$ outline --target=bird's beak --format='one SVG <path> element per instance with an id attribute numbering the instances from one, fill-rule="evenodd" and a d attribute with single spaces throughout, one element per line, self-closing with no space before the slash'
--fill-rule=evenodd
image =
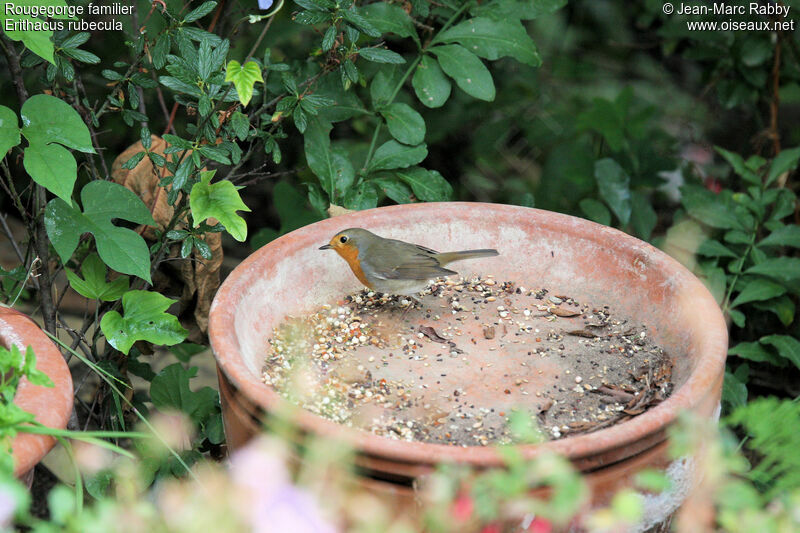
<path id="1" fill-rule="evenodd" d="M 325 244 L 318 249 L 321 250 L 325 250 L 330 249 L 332 248 L 330 244 Z"/>

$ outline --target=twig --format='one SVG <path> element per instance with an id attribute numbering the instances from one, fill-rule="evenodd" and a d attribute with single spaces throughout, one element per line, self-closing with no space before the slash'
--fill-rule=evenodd
<path id="1" fill-rule="evenodd" d="M 56 332 L 55 309 L 53 305 L 52 290 L 52 280 L 49 267 L 49 243 L 43 221 L 46 198 L 44 188 L 37 184 L 35 188 L 35 197 L 36 207 L 32 226 L 27 227 L 34 238 L 35 249 L 41 261 L 44 274 L 41 278 L 39 293 L 45 329 L 55 336 Z M 18 54 L 10 40 L 4 34 L 0 39 L 4 43 L 2 47 L 7 60 L 20 105 L 21 107 L 29 97 L 25 86 Z"/>

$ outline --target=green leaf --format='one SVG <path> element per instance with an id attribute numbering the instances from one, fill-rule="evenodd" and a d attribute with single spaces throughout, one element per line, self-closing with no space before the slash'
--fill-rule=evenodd
<path id="1" fill-rule="evenodd" d="M 183 20 L 184 23 L 189 23 L 194 22 L 200 19 L 211 12 L 217 5 L 217 1 L 207 1 L 202 4 L 188 13 Z"/>
<path id="2" fill-rule="evenodd" d="M 800 147 L 790 149 L 781 151 L 774 159 L 771 164 L 767 177 L 766 184 L 768 186 L 774 182 L 779 176 L 785 172 L 789 172 L 795 168 L 800 160 Z"/>
<path id="3" fill-rule="evenodd" d="M 370 209 L 376 207 L 378 198 L 376 190 L 371 182 L 361 182 L 359 186 L 348 190 L 344 197 L 344 207 L 348 209 L 357 210 L 361 210 Z"/>
<path id="4" fill-rule="evenodd" d="M 624 117 L 621 116 L 616 106 L 611 102 L 605 99 L 595 98 L 591 107 L 579 114 L 577 118 L 577 128 L 580 130 L 593 130 L 600 134 L 606 142 L 612 151 L 618 151 L 622 149 L 624 141 Z"/>
<path id="5" fill-rule="evenodd" d="M 390 140 L 379 147 L 375 152 L 367 167 L 368 172 L 374 172 L 379 170 L 383 170 L 401 168 L 405 168 L 418 163 L 425 159 L 427 155 L 427 147 L 423 144 L 416 146 L 408 146 L 400 144 L 393 140 Z"/>
<path id="6" fill-rule="evenodd" d="M 631 199 L 632 201 L 631 224 L 636 234 L 644 240 L 650 240 L 653 231 L 658 221 L 658 216 L 647 197 L 639 191 L 633 191 Z"/>
<path id="7" fill-rule="evenodd" d="M 692 217 L 705 224 L 712 227 L 722 229 L 747 229 L 732 208 L 718 197 L 709 191 L 698 187 L 691 187 L 685 186 L 681 188 L 683 194 L 682 202 L 687 211 Z"/>
<path id="8" fill-rule="evenodd" d="M 738 154 L 724 149 L 720 147 L 716 146 L 715 149 L 731 166 L 736 174 L 740 176 L 748 182 L 756 184 L 760 183 L 760 179 L 747 165 L 742 157 Z"/>
<path id="9" fill-rule="evenodd" d="M 402 37 L 411 37 L 419 44 L 419 39 L 411 19 L 404 9 L 398 5 L 381 2 L 377 2 L 363 7 L 360 11 L 367 20 L 381 33 L 393 33 Z"/>
<path id="10" fill-rule="evenodd" d="M 784 326 L 788 326 L 794 321 L 795 309 L 795 304 L 788 294 L 783 295 L 766 301 L 753 302 L 753 307 L 759 310 L 774 313 Z"/>
<path id="11" fill-rule="evenodd" d="M 87 298 L 108 301 L 115 301 L 121 298 L 125 292 L 129 290 L 129 278 L 126 276 L 121 276 L 110 282 L 106 282 L 107 268 L 97 254 L 90 254 L 83 262 L 81 266 L 81 272 L 85 278 L 82 279 L 76 274 L 68 270 L 65 271 L 71 287 L 81 295 Z"/>
<path id="12" fill-rule="evenodd" d="M 381 67 L 373 78 L 369 88 L 373 108 L 377 110 L 388 104 L 394 95 L 393 92 L 399 81 L 401 75 L 398 68 L 393 65 L 389 65 Z"/>
<path id="13" fill-rule="evenodd" d="M 766 349 L 763 345 L 758 342 L 742 342 L 729 349 L 728 354 L 737 356 L 755 362 L 767 362 L 780 367 L 786 366 L 786 361 L 780 358 L 770 351 Z"/>
<path id="14" fill-rule="evenodd" d="M 478 99 L 489 101 L 493 101 L 495 97 L 495 87 L 490 72 L 476 55 L 459 45 L 442 45 L 431 48 L 430 52 L 437 56 L 439 64 L 444 72 L 456 81 L 457 85 L 466 93 Z"/>
<path id="15" fill-rule="evenodd" d="M 255 83 L 258 81 L 263 83 L 263 79 L 260 68 L 255 61 L 249 61 L 242 66 L 237 60 L 232 60 L 227 64 L 225 80 L 233 83 L 239 96 L 239 100 L 245 107 L 252 98 Z"/>
<path id="16" fill-rule="evenodd" d="M 800 280 L 800 258 L 794 257 L 779 257 L 777 258 L 771 258 L 757 265 L 754 265 L 745 271 L 750 274 L 760 274 L 774 279 L 784 284 L 795 282 Z"/>
<path id="17" fill-rule="evenodd" d="M 722 403 L 728 406 L 728 411 L 732 411 L 739 407 L 746 405 L 748 394 L 747 388 L 745 383 L 741 381 L 732 373 L 726 370 L 724 376 L 724 380 L 722 390 Z"/>
<path id="18" fill-rule="evenodd" d="M 380 111 L 386 121 L 390 134 L 397 140 L 405 144 L 412 145 L 417 145 L 424 141 L 426 130 L 425 122 L 421 115 L 408 105 L 403 103 L 392 103 L 385 107 Z"/>
<path id="19" fill-rule="evenodd" d="M 407 185 L 392 175 L 387 173 L 386 175 L 379 175 L 371 180 L 388 198 L 400 204 L 411 203 L 412 201 L 411 195 L 412 191 Z"/>
<path id="20" fill-rule="evenodd" d="M 216 171 L 206 171 L 200 173 L 201 181 L 193 185 L 190 195 L 190 206 L 195 227 L 210 217 L 216 218 L 236 240 L 242 242 L 246 239 L 247 231 L 247 225 L 243 218 L 237 214 L 237 211 L 251 211 L 242 201 L 237 188 L 233 183 L 225 179 L 214 184 L 209 183 Z"/>
<path id="21" fill-rule="evenodd" d="M 88 128 L 78 113 L 67 103 L 50 95 L 40 94 L 29 98 L 23 105 L 20 113 L 23 125 L 22 132 L 31 144 L 46 144 L 56 142 L 70 148 L 87 153 L 94 153 Z"/>
<path id="22" fill-rule="evenodd" d="M 521 23 L 513 18 L 502 20 L 480 17 L 476 17 L 462 22 L 446 30 L 439 35 L 436 41 L 449 43 L 458 42 L 468 50 L 480 57 L 491 60 L 496 60 L 502 57 L 511 57 L 525 64 L 536 67 L 542 65 L 536 46 Z"/>
<path id="23" fill-rule="evenodd" d="M 755 301 L 761 301 L 766 300 L 780 296 L 786 292 L 786 288 L 779 284 L 770 280 L 761 278 L 757 278 L 748 282 L 742 290 L 738 294 L 731 304 L 731 307 L 736 307 L 743 304 Z"/>
<path id="24" fill-rule="evenodd" d="M 451 199 L 453 194 L 453 190 L 451 186 L 441 175 L 438 171 L 425 169 L 420 167 L 413 167 L 403 170 L 398 170 L 394 173 L 397 177 L 410 186 L 415 195 L 419 200 L 426 201 L 446 201 Z"/>
<path id="25" fill-rule="evenodd" d="M 32 52 L 54 65 L 54 45 L 52 41 L 53 32 L 49 29 L 41 31 L 33 30 L 16 30 L 10 29 L 19 23 L 19 27 L 25 27 L 21 24 L 30 24 L 34 22 L 41 22 L 43 18 L 37 18 L 26 14 L 16 15 L 2 9 L 0 13 L 0 21 L 6 36 L 15 41 L 21 41 Z M 15 3 L 19 6 L 28 6 L 33 5 L 40 8 L 54 7 L 66 10 L 67 4 L 62 0 L 39 0 L 35 2 L 30 0 Z M 53 15 L 53 19 L 70 19 L 68 15 Z"/>
<path id="26" fill-rule="evenodd" d="M 319 179 L 323 189 L 327 192 L 332 201 L 337 199 L 350 188 L 355 179 L 355 172 L 349 160 L 344 152 L 331 147 L 329 136 L 331 125 L 315 117 L 309 120 L 304 139 L 305 154 L 310 169 Z"/>
<path id="27" fill-rule="evenodd" d="M 707 239 L 701 243 L 697 250 L 697 254 L 709 257 L 725 257 L 738 258 L 739 256 L 721 243 L 713 239 Z"/>
<path id="28" fill-rule="evenodd" d="M 358 52 L 359 56 L 371 62 L 389 64 L 402 64 L 406 62 L 402 56 L 393 51 L 381 48 L 361 48 Z"/>
<path id="29" fill-rule="evenodd" d="M 412 85 L 419 100 L 426 106 L 432 108 L 442 107 L 451 94 L 451 83 L 442 71 L 437 61 L 430 56 L 424 55 L 416 69 L 412 81 Z"/>
<path id="30" fill-rule="evenodd" d="M 471 12 L 475 15 L 487 16 L 501 20 L 510 18 L 527 20 L 533 19 L 553 13 L 567 4 L 567 0 L 502 0 L 498 2 L 483 2 L 472 8 Z"/>
<path id="31" fill-rule="evenodd" d="M 584 198 L 579 202 L 579 206 L 582 212 L 591 220 L 600 224 L 607 225 L 607 226 L 611 224 L 611 214 L 607 207 L 601 202 L 593 198 Z"/>
<path id="32" fill-rule="evenodd" d="M 25 149 L 23 163 L 25 169 L 34 181 L 65 201 L 69 203 L 77 176 L 77 164 L 75 159 L 67 149 L 57 144 L 32 144 Z"/>
<path id="33" fill-rule="evenodd" d="M 174 355 L 180 361 L 186 363 L 194 356 L 207 350 L 206 346 L 201 345 L 189 342 L 185 342 L 168 347 L 168 351 Z"/>
<path id="34" fill-rule="evenodd" d="M 324 34 L 321 47 L 324 52 L 326 52 L 332 49 L 336 39 L 337 33 L 337 27 L 334 25 L 330 25 Z"/>
<path id="35" fill-rule="evenodd" d="M 788 246 L 798 248 L 800 248 L 800 226 L 792 224 L 783 226 L 775 230 L 769 235 L 758 243 L 758 247 L 781 246 Z"/>
<path id="36" fill-rule="evenodd" d="M 248 116 L 236 110 L 231 116 L 231 126 L 236 136 L 243 142 L 248 136 L 250 124 Z"/>
<path id="37" fill-rule="evenodd" d="M 381 36 L 381 32 L 376 27 L 371 24 L 371 22 L 361 15 L 354 9 L 344 9 L 339 11 L 339 14 L 351 25 L 359 31 L 371 37 L 377 38 Z"/>
<path id="38" fill-rule="evenodd" d="M 44 221 L 48 236 L 61 259 L 65 264 L 76 249 L 81 235 L 86 232 L 93 233 L 99 255 L 108 266 L 118 272 L 139 276 L 150 283 L 150 257 L 147 245 L 141 236 L 133 230 L 115 226 L 111 223 L 111 219 L 118 218 L 139 224 L 155 225 L 150 212 L 138 196 L 127 188 L 112 182 L 99 180 L 88 183 L 81 192 L 83 212 L 58 198 L 53 199 L 46 205 Z"/>
<path id="39" fill-rule="evenodd" d="M 180 324 L 176 316 L 166 313 L 167 308 L 177 301 L 168 298 L 156 292 L 139 290 L 126 292 L 122 298 L 123 315 L 116 311 L 108 311 L 101 320 L 100 327 L 107 340 L 114 348 L 127 355 L 136 341 L 143 340 L 158 345 L 172 345 L 182 342 L 186 337 L 188 333 Z"/>
<path id="40" fill-rule="evenodd" d="M 0 159 L 2 159 L 12 147 L 16 146 L 21 142 L 20 131 L 16 114 L 10 109 L 4 106 L 0 106 Z"/>
<path id="41" fill-rule="evenodd" d="M 210 387 L 206 386 L 194 392 L 189 388 L 190 379 L 197 374 L 197 366 L 187 370 L 179 363 L 174 363 L 166 367 L 153 378 L 150 388 L 150 398 L 156 408 L 162 411 L 177 410 L 188 415 L 192 421 L 199 424 L 204 421 L 213 413 L 218 410 L 219 398 L 218 393 Z"/>
<path id="42" fill-rule="evenodd" d="M 770 345 L 777 349 L 780 356 L 790 361 L 798 368 L 800 368 L 800 341 L 792 336 L 786 335 L 769 335 L 760 339 L 760 343 Z"/>
<path id="43" fill-rule="evenodd" d="M 606 158 L 595 162 L 595 176 L 598 186 L 599 195 L 611 209 L 617 217 L 623 226 L 629 223 L 632 208 L 631 203 L 630 182 L 630 178 L 623 168 L 614 160 L 609 158 Z"/>

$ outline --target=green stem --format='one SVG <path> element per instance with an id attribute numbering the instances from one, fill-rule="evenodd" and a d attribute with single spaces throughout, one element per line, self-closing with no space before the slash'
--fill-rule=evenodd
<path id="1" fill-rule="evenodd" d="M 472 2 L 465 2 L 447 21 L 437 33 L 431 41 L 429 46 L 437 43 L 440 35 L 451 26 L 456 19 L 462 14 L 464 10 L 472 4 Z"/>

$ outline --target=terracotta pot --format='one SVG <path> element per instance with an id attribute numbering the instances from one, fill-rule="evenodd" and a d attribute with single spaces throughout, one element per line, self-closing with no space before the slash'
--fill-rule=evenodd
<path id="1" fill-rule="evenodd" d="M 48 427 L 61 429 L 65 428 L 73 408 L 73 387 L 70 371 L 62 355 L 55 345 L 31 318 L 15 310 L 0 306 L 0 343 L 7 348 L 15 344 L 23 353 L 29 345 L 33 348 L 36 358 L 36 368 L 48 375 L 54 384 L 53 388 L 32 385 L 27 379 L 23 378 L 20 382 L 14 401 L 17 406 L 33 414 L 38 422 Z M 15 476 L 30 486 L 34 468 L 52 448 L 56 442 L 54 438 L 48 436 L 25 433 L 19 433 L 12 442 L 12 449 L 15 466 Z"/>
<path id="2" fill-rule="evenodd" d="M 211 309 L 209 335 L 218 365 L 225 426 L 229 446 L 239 447 L 259 430 L 264 413 L 287 407 L 283 399 L 260 380 L 268 336 L 287 314 L 299 315 L 356 290 L 360 286 L 344 262 L 334 254 L 317 251 L 339 230 L 362 226 L 386 237 L 398 238 L 441 250 L 496 247 L 502 256 L 459 268 L 462 273 L 477 272 L 515 281 L 528 287 L 547 287 L 554 294 L 567 294 L 579 301 L 605 303 L 620 314 L 646 324 L 650 336 L 673 358 L 675 390 L 665 402 L 628 421 L 593 433 L 521 448 L 529 458 L 548 450 L 565 455 L 588 477 L 595 503 L 605 503 L 614 490 L 630 485 L 633 475 L 645 466 L 668 469 L 675 482 L 683 487 L 692 481 L 689 467 L 680 462 L 671 464 L 665 453 L 665 431 L 685 409 L 714 420 L 718 413 L 727 347 L 727 328 L 717 304 L 701 282 L 679 263 L 657 249 L 622 232 L 574 217 L 523 207 L 476 203 L 426 203 L 379 208 L 325 220 L 289 233 L 255 252 L 231 273 L 218 292 Z M 359 466 L 373 479 L 387 481 L 388 492 L 409 494 L 415 479 L 428 473 L 441 461 L 458 462 L 481 467 L 501 466 L 501 459 L 492 447 L 464 447 L 396 441 L 341 426 L 301 409 L 296 422 L 308 433 L 339 437 L 357 449 Z M 651 502 L 653 512 L 664 519 L 678 504 L 673 500 Z M 531 391 L 546 385 L 531 378 Z"/>

